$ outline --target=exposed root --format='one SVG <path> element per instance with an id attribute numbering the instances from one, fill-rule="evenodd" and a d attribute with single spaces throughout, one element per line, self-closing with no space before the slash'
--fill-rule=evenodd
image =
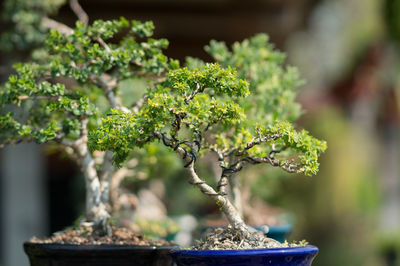
<path id="1" fill-rule="evenodd" d="M 273 239 L 265 237 L 262 232 L 254 232 L 250 234 L 244 234 L 238 230 L 235 230 L 230 226 L 222 228 L 217 228 L 207 235 L 205 239 L 197 242 L 193 249 L 198 250 L 226 250 L 249 249 L 274 248 L 284 247 L 284 245 L 277 241 Z"/>

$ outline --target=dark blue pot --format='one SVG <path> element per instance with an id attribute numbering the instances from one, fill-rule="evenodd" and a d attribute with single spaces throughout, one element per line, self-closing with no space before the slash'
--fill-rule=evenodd
<path id="1" fill-rule="evenodd" d="M 172 260 L 170 253 L 171 249 L 176 249 L 178 246 L 144 246 L 122 245 L 78 245 L 56 244 L 45 244 L 25 242 L 24 247 L 25 253 L 28 255 L 31 266 L 133 266 L 172 266 Z"/>
<path id="2" fill-rule="evenodd" d="M 294 247 L 286 248 L 264 249 L 240 250 L 172 250 L 171 255 L 178 266 L 187 266 L 191 265 L 208 266 L 240 266 L 251 265 L 255 266 L 260 265 L 291 266 L 307 266 L 311 265 L 312 261 L 318 252 L 318 248 L 314 246 L 308 246 L 304 247 Z"/>
<path id="3" fill-rule="evenodd" d="M 280 225 L 268 226 L 269 230 L 268 229 L 267 233 L 264 226 L 251 226 L 255 229 L 262 232 L 268 237 L 276 240 L 282 243 L 287 239 L 292 230 L 292 226 L 289 224 L 282 224 L 284 225 Z"/>

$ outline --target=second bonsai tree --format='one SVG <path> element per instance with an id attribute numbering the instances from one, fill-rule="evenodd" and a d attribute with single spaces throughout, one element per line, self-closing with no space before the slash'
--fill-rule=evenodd
<path id="1" fill-rule="evenodd" d="M 128 22 L 125 18 L 117 20 L 106 21 L 98 20 L 89 26 L 77 21 L 75 28 L 62 27 L 63 31 L 57 26 L 47 35 L 45 48 L 36 53 L 40 55 L 35 61 L 16 65 L 16 74 L 11 76 L 0 92 L 0 148 L 5 145 L 16 144 L 23 142 L 54 143 L 60 147 L 81 166 L 86 185 L 86 208 L 85 219 L 97 235 L 111 235 L 109 199 L 110 195 L 111 180 L 129 174 L 129 166 L 120 170 L 112 166 L 112 152 L 92 153 L 88 147 L 88 134 L 99 123 L 102 116 L 109 112 L 109 108 L 134 112 L 141 108 L 143 99 L 135 101 L 134 97 L 121 97 L 121 84 L 124 80 L 136 78 L 144 80 L 149 86 L 162 77 L 162 73 L 171 67 L 177 67 L 178 63 L 167 58 L 162 51 L 169 45 L 166 39 L 151 39 L 154 27 L 152 22 L 141 23 L 137 21 Z M 113 39 L 119 34 L 120 42 Z"/>
<path id="2" fill-rule="evenodd" d="M 140 111 L 136 113 L 116 109 L 104 119 L 97 130 L 90 135 L 91 148 L 101 150 L 113 150 L 115 164 L 121 164 L 132 149 L 143 146 L 150 142 L 159 141 L 181 157 L 187 170 L 189 183 L 199 188 L 202 193 L 212 198 L 220 208 L 239 237 L 237 241 L 243 243 L 244 240 L 248 245 L 237 245 L 246 248 L 278 247 L 280 244 L 257 233 L 244 223 L 242 216 L 227 195 L 227 185 L 231 177 L 248 165 L 267 164 L 291 173 L 303 173 L 310 176 L 318 172 L 318 157 L 326 148 L 326 143 L 311 136 L 306 130 L 296 131 L 291 123 L 274 119 L 263 125 L 264 120 L 251 119 L 249 104 L 243 100 L 251 93 L 247 80 L 238 78 L 237 71 L 229 67 L 223 68 L 217 64 L 201 64 L 198 68 L 179 68 L 168 72 L 165 80 L 147 92 L 144 104 Z M 221 174 L 215 187 L 208 184 L 205 178 L 200 177 L 195 167 L 198 159 L 210 152 L 216 154 L 216 159 L 221 170 Z M 271 71 L 280 71 L 280 69 L 271 69 Z M 281 81 L 276 80 L 277 85 Z"/>

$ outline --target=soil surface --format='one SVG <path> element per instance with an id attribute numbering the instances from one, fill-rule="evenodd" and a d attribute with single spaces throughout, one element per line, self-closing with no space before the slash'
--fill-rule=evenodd
<path id="1" fill-rule="evenodd" d="M 131 245 L 150 246 L 173 245 L 174 243 L 163 240 L 154 240 L 146 238 L 142 235 L 134 232 L 126 228 L 122 228 L 113 226 L 112 229 L 112 236 L 102 236 L 96 235 L 91 227 L 81 227 L 77 229 L 68 229 L 64 231 L 54 233 L 50 238 L 40 239 L 35 237 L 30 240 L 30 242 L 35 243 L 44 243 L 63 244 L 86 245 L 101 245 L 105 244 L 112 245 Z"/>
<path id="2" fill-rule="evenodd" d="M 241 234 L 230 226 L 222 228 L 217 228 L 211 231 L 206 237 L 206 238 L 200 241 L 192 248 L 196 250 L 226 250 L 249 249 L 272 248 L 286 247 L 290 246 L 287 244 L 282 244 L 277 241 L 270 238 L 265 237 L 262 232 L 253 232 L 250 237 L 246 237 Z"/>

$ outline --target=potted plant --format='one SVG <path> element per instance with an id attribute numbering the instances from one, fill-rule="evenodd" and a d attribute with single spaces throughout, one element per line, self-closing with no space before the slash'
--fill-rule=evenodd
<path id="1" fill-rule="evenodd" d="M 252 119 L 247 114 L 252 111 L 249 105 L 257 105 L 257 102 L 247 102 L 243 99 L 251 93 L 247 80 L 238 78 L 237 71 L 229 67 L 223 68 L 217 64 L 201 64 L 197 69 L 180 68 L 168 71 L 166 79 L 153 88 L 149 89 L 142 109 L 135 113 L 114 109 L 110 115 L 104 118 L 97 130 L 91 132 L 89 137 L 92 149 L 113 151 L 115 163 L 120 165 L 132 149 L 157 141 L 163 144 L 180 157 L 186 169 L 189 183 L 199 188 L 201 192 L 214 200 L 230 223 L 230 227 L 223 229 L 216 229 L 214 233 L 191 250 L 180 250 L 173 253 L 178 265 L 230 265 L 246 261 L 275 265 L 309 265 L 317 252 L 317 248 L 312 246 L 282 244 L 266 237 L 248 226 L 228 196 L 227 187 L 230 178 L 249 165 L 266 164 L 280 168 L 289 173 L 302 173 L 313 176 L 318 170 L 318 157 L 326 148 L 326 143 L 311 136 L 306 130 L 297 131 L 290 122 L 275 120 L 274 114 L 264 113 L 273 117 L 263 125 L 264 120 L 257 116 Z M 222 171 L 214 189 L 209 180 L 199 177 L 195 167 L 200 157 L 208 156 L 216 154 L 215 159 Z M 270 89 L 280 90 L 280 82 L 284 82 L 279 75 L 274 75 Z M 266 99 L 259 99 L 261 108 L 270 108 L 261 102 Z M 282 71 L 279 69 L 269 69 L 272 73 Z M 237 249 L 251 249 L 244 251 Z"/>
<path id="2" fill-rule="evenodd" d="M 239 78 L 246 79 L 249 83 L 250 94 L 239 102 L 245 109 L 247 118 L 264 125 L 270 125 L 276 120 L 280 120 L 292 122 L 298 119 L 302 112 L 301 107 L 295 100 L 297 93 L 297 88 L 304 83 L 300 78 L 297 69 L 293 67 L 283 67 L 285 55 L 274 49 L 273 45 L 268 42 L 268 36 L 264 34 L 258 34 L 253 37 L 233 44 L 230 50 L 224 42 L 211 41 L 205 49 L 215 61 L 225 67 L 229 66 L 237 70 Z M 266 178 L 272 174 L 264 170 L 257 171 L 247 171 L 245 180 L 241 180 L 241 175 L 233 173 L 228 179 L 231 197 L 234 205 L 245 220 L 250 222 L 253 227 L 268 233 L 272 237 L 283 241 L 291 230 L 291 226 L 286 219 L 282 218 L 282 210 L 261 204 L 259 200 L 254 202 L 255 208 L 250 205 L 250 187 L 256 178 Z M 201 59 L 188 57 L 186 61 L 187 66 L 192 69 L 205 64 Z M 271 149 L 270 156 L 279 153 L 278 149 Z M 234 154 L 230 154 L 228 160 L 233 160 Z M 257 208 L 263 207 L 263 214 Z M 241 187 L 242 182 L 246 185 Z"/>
<path id="3" fill-rule="evenodd" d="M 134 260 L 139 265 L 169 265 L 168 251 L 170 244 L 164 241 L 155 241 L 138 236 L 128 230 L 112 226 L 109 204 L 110 183 L 113 176 L 126 174 L 129 170 L 129 164 L 122 168 L 117 168 L 112 165 L 113 152 L 90 152 L 89 147 L 88 136 L 100 121 L 101 117 L 109 113 L 111 108 L 125 112 L 138 112 L 146 99 L 139 98 L 135 103 L 130 97 L 121 96 L 120 83 L 129 78 L 137 78 L 145 81 L 150 87 L 162 80 L 167 69 L 177 67 L 178 62 L 167 58 L 162 52 L 168 45 L 168 40 L 151 38 L 154 26 L 151 22 L 142 23 L 137 21 L 128 22 L 125 18 L 108 21 L 97 20 L 90 25 L 80 20 L 73 29 L 53 21 L 47 24 L 55 27 L 47 34 L 45 47 L 35 61 L 15 65 L 16 74 L 11 76 L 0 92 L 0 146 L 25 142 L 52 143 L 60 147 L 79 163 L 86 183 L 86 209 L 85 218 L 76 229 L 58 233 L 45 241 L 36 239 L 23 245 L 30 258 L 31 265 L 55 264 L 60 265 L 128 265 Z"/>

